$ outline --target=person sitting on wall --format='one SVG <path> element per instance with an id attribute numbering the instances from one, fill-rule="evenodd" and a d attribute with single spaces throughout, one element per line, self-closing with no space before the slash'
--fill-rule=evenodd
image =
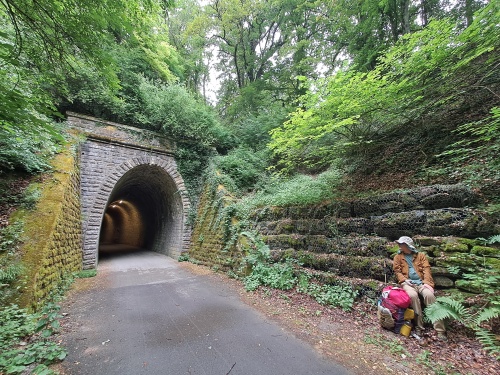
<path id="1" fill-rule="evenodd" d="M 399 250 L 393 261 L 393 268 L 399 284 L 407 293 L 410 297 L 411 301 L 411 305 L 416 315 L 416 334 L 421 336 L 424 328 L 423 324 L 422 311 L 419 294 L 423 297 L 424 304 L 428 306 L 436 301 L 434 293 L 434 281 L 432 277 L 430 265 L 425 254 L 416 250 L 413 239 L 407 236 L 401 236 L 396 242 L 399 246 Z M 434 326 L 440 340 L 446 341 L 447 339 L 445 327 L 443 321 L 435 321 Z"/>

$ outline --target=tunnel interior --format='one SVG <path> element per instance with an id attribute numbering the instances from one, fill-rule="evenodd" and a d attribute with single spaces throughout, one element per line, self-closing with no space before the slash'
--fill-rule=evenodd
<path id="1" fill-rule="evenodd" d="M 182 200 L 174 180 L 164 169 L 154 165 L 141 165 L 135 167 L 124 174 L 116 184 L 111 193 L 102 218 L 99 240 L 99 257 L 114 256 L 135 251 L 148 250 L 170 255 L 181 245 L 181 232 L 183 216 L 182 209 Z"/>

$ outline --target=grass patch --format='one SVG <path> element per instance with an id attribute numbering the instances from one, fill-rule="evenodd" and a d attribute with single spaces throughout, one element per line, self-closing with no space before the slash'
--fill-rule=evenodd
<path id="1" fill-rule="evenodd" d="M 335 169 L 331 169 L 316 176 L 302 175 L 295 176 L 290 179 L 286 179 L 275 177 L 264 187 L 262 191 L 248 198 L 244 199 L 253 206 L 280 206 L 303 205 L 317 204 L 335 197 L 335 187 L 339 185 L 342 179 L 342 173 Z"/>
<path id="2" fill-rule="evenodd" d="M 75 273 L 74 277 L 82 279 L 83 278 L 91 278 L 96 276 L 97 274 L 97 270 L 95 269 L 92 269 L 88 270 L 82 270 L 76 273 Z"/>

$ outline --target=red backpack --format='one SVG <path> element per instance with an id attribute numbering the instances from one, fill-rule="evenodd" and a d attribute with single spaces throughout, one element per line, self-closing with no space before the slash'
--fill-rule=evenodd
<path id="1" fill-rule="evenodd" d="M 411 303 L 411 299 L 404 289 L 398 287 L 388 286 L 383 289 L 382 294 L 382 301 L 388 300 L 397 307 L 405 309 L 409 307 Z"/>
<path id="2" fill-rule="evenodd" d="M 379 321 L 384 328 L 392 330 L 397 333 L 399 333 L 402 325 L 404 324 L 404 312 L 411 305 L 411 300 L 408 294 L 401 288 L 397 287 L 387 286 L 383 290 L 378 303 L 379 309 L 378 308 Z M 386 312 L 392 316 L 383 318 Z"/>

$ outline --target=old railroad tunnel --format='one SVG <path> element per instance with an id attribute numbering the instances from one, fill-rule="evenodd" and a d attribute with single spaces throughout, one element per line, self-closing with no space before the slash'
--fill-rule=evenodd
<path id="1" fill-rule="evenodd" d="M 100 256 L 116 251 L 143 249 L 157 252 L 176 258 L 189 247 L 190 228 L 187 222 L 187 216 L 190 205 L 182 178 L 178 171 L 174 157 L 175 147 L 169 140 L 151 132 L 73 113 L 68 113 L 68 123 L 71 128 L 84 135 L 85 139 L 79 148 L 80 170 L 80 186 L 82 218 L 83 268 L 88 269 L 96 268 Z"/>

